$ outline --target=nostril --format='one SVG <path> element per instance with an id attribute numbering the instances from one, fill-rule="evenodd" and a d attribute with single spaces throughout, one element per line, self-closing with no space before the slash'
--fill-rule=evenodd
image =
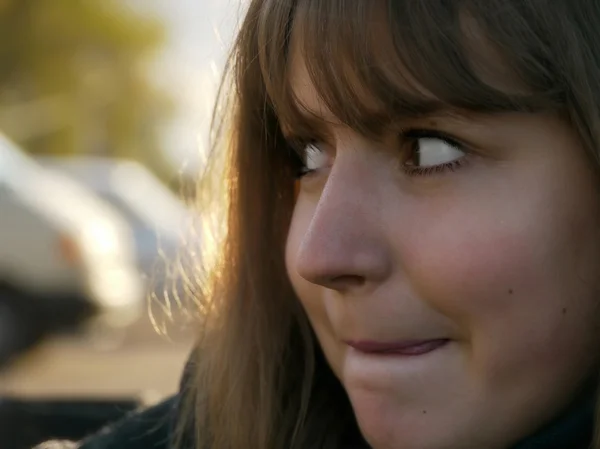
<path id="1" fill-rule="evenodd" d="M 366 282 L 366 278 L 364 276 L 356 275 L 341 275 L 339 276 L 332 277 L 322 283 L 327 287 L 334 290 L 346 290 L 351 288 L 355 288 L 363 286 Z"/>
<path id="2" fill-rule="evenodd" d="M 383 252 L 365 257 L 361 257 L 358 249 L 354 252 L 358 254 L 347 254 L 341 255 L 339 251 L 330 250 L 327 254 L 315 252 L 303 254 L 295 260 L 295 272 L 299 277 L 312 284 L 318 285 L 332 290 L 347 291 L 353 289 L 362 289 L 366 284 L 379 283 L 389 275 L 390 262 Z"/>

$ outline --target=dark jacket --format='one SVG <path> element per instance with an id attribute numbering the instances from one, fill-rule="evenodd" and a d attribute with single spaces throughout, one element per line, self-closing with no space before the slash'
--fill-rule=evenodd
<path id="1" fill-rule="evenodd" d="M 134 413 L 117 423 L 78 443 L 64 442 L 51 442 L 43 444 L 34 449 L 174 449 L 172 445 L 174 430 L 177 425 L 179 410 L 180 398 L 179 394 L 143 411 Z M 595 391 L 590 390 L 558 419 L 551 423 L 539 432 L 516 445 L 513 449 L 588 449 L 592 441 L 594 423 Z M 182 379 L 181 391 L 185 391 L 185 386 L 188 380 L 189 370 L 189 364 Z M 183 449 L 193 449 L 189 443 L 192 435 L 188 435 L 187 443 Z"/>
<path id="2" fill-rule="evenodd" d="M 157 405 L 140 412 L 132 414 L 121 421 L 102 430 L 98 433 L 78 443 L 59 441 L 47 442 L 34 449 L 170 449 L 177 407 L 178 401 L 178 395 Z"/>
<path id="3" fill-rule="evenodd" d="M 191 374 L 192 365 L 189 361 L 184 370 L 178 394 L 171 397 L 158 404 L 137 412 L 133 412 L 121 420 L 106 427 L 98 432 L 79 442 L 61 441 L 50 441 L 37 446 L 33 449 L 173 449 L 174 432 L 177 427 L 182 393 L 185 389 Z M 185 440 L 188 446 L 193 449 L 189 443 L 190 440 Z"/>

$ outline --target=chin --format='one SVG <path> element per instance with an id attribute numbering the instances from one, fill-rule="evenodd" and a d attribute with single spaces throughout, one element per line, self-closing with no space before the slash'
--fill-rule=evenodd
<path id="1" fill-rule="evenodd" d="M 421 449 L 440 449 L 432 445 L 431 434 L 433 424 L 422 411 L 419 415 L 414 411 L 403 409 L 402 411 L 398 410 L 391 404 L 389 399 L 375 393 L 362 392 L 351 395 L 351 400 L 357 421 L 362 434 L 372 449 L 396 449 L 400 448 Z"/>
<path id="2" fill-rule="evenodd" d="M 446 410 L 422 407 L 417 404 L 409 406 L 400 406 L 394 399 L 379 392 L 359 391 L 349 391 L 350 398 L 361 433 L 372 449 L 471 449 L 475 448 L 498 449 L 504 448 L 505 444 L 500 444 L 499 439 L 493 438 L 489 442 L 481 435 L 467 435 L 465 431 L 469 427 L 468 423 L 469 419 L 458 417 Z M 483 438 L 476 442 L 476 437 Z"/>

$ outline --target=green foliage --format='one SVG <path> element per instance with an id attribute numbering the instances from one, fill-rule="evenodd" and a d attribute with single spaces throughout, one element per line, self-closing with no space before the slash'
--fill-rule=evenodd
<path id="1" fill-rule="evenodd" d="M 0 0 L 0 128 L 32 152 L 49 154 L 96 153 L 135 158 L 146 162 L 157 156 L 157 125 L 172 108 L 168 97 L 154 87 L 148 77 L 148 62 L 164 41 L 164 32 L 161 23 L 128 9 L 123 0 Z"/>

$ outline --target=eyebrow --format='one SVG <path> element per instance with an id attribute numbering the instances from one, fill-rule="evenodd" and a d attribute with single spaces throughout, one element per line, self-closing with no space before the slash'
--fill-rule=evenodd
<path id="1" fill-rule="evenodd" d="M 380 123 L 376 126 L 365 125 L 365 128 L 374 128 L 383 130 L 387 128 L 393 128 L 405 121 L 430 121 L 432 126 L 438 126 L 437 121 L 454 120 L 462 122 L 476 120 L 477 112 L 450 107 L 440 101 L 437 105 L 433 103 L 430 111 L 422 114 L 401 113 L 391 114 L 384 111 L 375 111 L 371 114 L 365 116 L 364 123 Z M 293 136 L 304 137 L 302 136 L 324 135 L 330 133 L 331 128 L 348 126 L 334 116 L 321 116 L 313 110 L 301 106 L 295 108 L 298 114 L 292 114 L 291 118 L 295 123 L 280 121 L 281 130 L 285 138 L 289 138 Z"/>

